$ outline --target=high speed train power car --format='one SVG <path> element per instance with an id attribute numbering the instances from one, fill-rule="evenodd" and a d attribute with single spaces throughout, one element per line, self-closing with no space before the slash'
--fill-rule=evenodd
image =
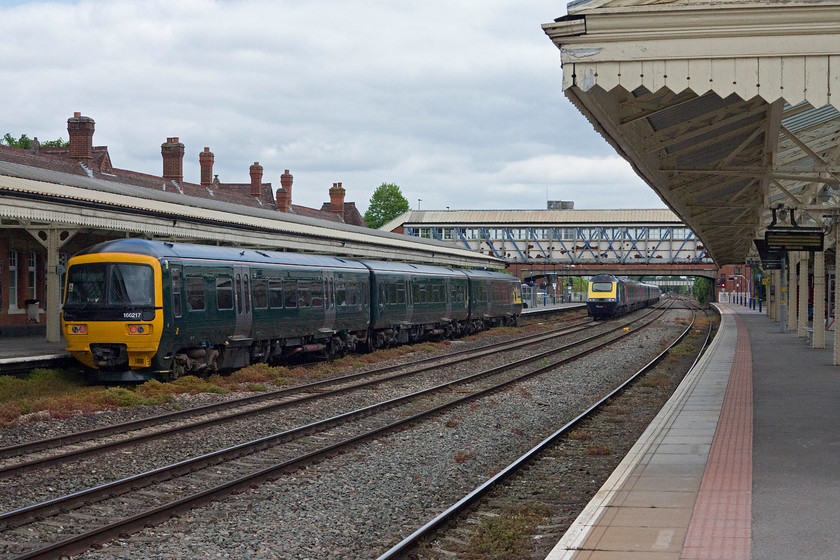
<path id="1" fill-rule="evenodd" d="M 318 352 L 334 355 L 356 350 L 369 350 L 436 337 L 451 337 L 495 326 L 515 324 L 522 308 L 520 280 L 503 273 L 335 257 L 128 239 L 100 243 L 74 256 L 68 263 L 61 327 L 70 353 L 91 370 L 91 377 L 100 381 L 140 381 L 154 378 L 169 379 L 188 374 L 202 375 L 259 362 L 275 362 L 299 353 Z"/>
<path id="2" fill-rule="evenodd" d="M 646 306 L 658 301 L 661 296 L 661 291 L 658 286 L 642 283 L 638 281 L 610 275 L 597 275 L 592 278 L 588 285 L 587 304 L 588 314 L 596 319 L 603 318 L 615 317 Z"/>

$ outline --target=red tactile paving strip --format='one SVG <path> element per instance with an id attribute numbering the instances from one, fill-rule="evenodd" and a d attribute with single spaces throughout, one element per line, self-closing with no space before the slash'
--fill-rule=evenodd
<path id="1" fill-rule="evenodd" d="M 681 556 L 682 560 L 716 559 L 727 560 L 749 560 L 751 548 L 752 435 L 753 419 L 752 357 L 748 331 L 744 322 L 737 314 L 733 314 L 737 325 L 737 342 L 734 360 L 719 421 L 713 441 Z"/>

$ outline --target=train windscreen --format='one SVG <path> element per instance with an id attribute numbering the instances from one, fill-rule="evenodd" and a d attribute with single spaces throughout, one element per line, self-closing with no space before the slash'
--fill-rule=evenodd
<path id="1" fill-rule="evenodd" d="M 613 284 L 610 282 L 592 282 L 592 292 L 613 292 Z"/>
<path id="2" fill-rule="evenodd" d="M 150 306 L 154 303 L 153 269 L 147 265 L 124 263 L 87 263 L 75 265 L 69 268 L 65 301 L 66 306 L 80 306 L 89 307 L 94 306 L 123 307 Z"/>

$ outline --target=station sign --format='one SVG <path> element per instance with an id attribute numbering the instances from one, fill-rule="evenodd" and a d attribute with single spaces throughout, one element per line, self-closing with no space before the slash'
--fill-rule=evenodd
<path id="1" fill-rule="evenodd" d="M 768 252 L 779 251 L 823 251 L 824 247 L 824 234 L 821 228 L 791 227 L 784 228 L 774 228 L 765 230 L 765 244 Z"/>
<path id="2" fill-rule="evenodd" d="M 754 242 L 759 254 L 762 269 L 767 270 L 781 270 L 781 262 L 784 251 L 778 250 L 769 250 L 764 239 L 755 239 Z"/>

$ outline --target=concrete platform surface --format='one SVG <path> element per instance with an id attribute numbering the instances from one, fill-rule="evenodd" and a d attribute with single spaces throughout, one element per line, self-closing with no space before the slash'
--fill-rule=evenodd
<path id="1" fill-rule="evenodd" d="M 840 367 L 832 365 L 832 348 L 812 349 L 794 333 L 779 333 L 778 324 L 756 311 L 732 304 L 721 304 L 722 325 L 711 347 L 549 556 L 548 560 L 683 559 L 840 559 L 840 410 Z"/>

